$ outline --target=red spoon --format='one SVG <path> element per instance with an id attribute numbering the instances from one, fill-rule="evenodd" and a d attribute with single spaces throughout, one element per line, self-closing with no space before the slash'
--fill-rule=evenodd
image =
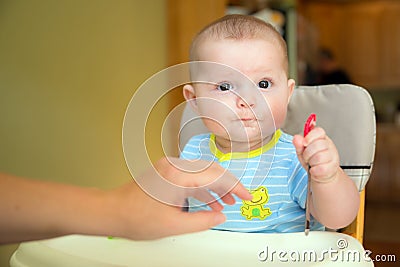
<path id="1" fill-rule="evenodd" d="M 309 206 L 311 197 L 311 179 L 310 170 L 311 166 L 308 164 L 307 174 L 308 176 L 307 192 L 306 205 L 306 212 L 305 231 L 305 235 L 307 236 L 310 230 L 310 210 Z M 303 136 L 306 137 L 309 132 L 315 127 L 316 123 L 316 116 L 315 114 L 311 114 L 308 118 L 304 126 L 304 132 Z"/>
<path id="2" fill-rule="evenodd" d="M 315 127 L 316 123 L 316 116 L 315 114 L 311 114 L 308 118 L 304 126 L 304 132 L 303 136 L 306 137 L 309 132 Z"/>

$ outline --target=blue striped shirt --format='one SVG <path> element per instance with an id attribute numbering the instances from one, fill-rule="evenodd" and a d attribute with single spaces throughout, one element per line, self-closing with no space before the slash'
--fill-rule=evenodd
<path id="1" fill-rule="evenodd" d="M 306 194 L 307 184 L 307 174 L 298 160 L 291 136 L 278 130 L 270 142 L 259 149 L 247 152 L 236 152 L 224 154 L 215 146 L 215 136 L 211 134 L 203 134 L 192 137 L 187 144 L 181 154 L 181 158 L 193 160 L 198 159 L 215 161 L 238 177 L 244 186 L 256 194 L 264 194 L 263 202 L 259 205 L 248 205 L 237 197 L 235 205 L 224 205 L 223 213 L 227 216 L 226 222 L 213 229 L 246 232 L 295 232 L 304 231 Z M 190 198 L 189 203 L 189 212 L 208 209 L 207 205 L 195 199 Z M 323 226 L 312 218 L 310 230 L 324 230 Z M 261 193 L 262 187 L 266 189 L 264 193 Z"/>

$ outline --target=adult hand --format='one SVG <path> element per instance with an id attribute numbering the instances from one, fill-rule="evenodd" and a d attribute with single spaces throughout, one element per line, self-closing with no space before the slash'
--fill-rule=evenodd
<path id="1" fill-rule="evenodd" d="M 115 204 L 120 210 L 119 215 L 123 217 L 120 221 L 127 221 L 121 233 L 115 233 L 116 235 L 136 239 L 150 239 L 204 230 L 208 229 L 225 221 L 225 216 L 221 213 L 222 205 L 208 192 L 211 190 L 218 194 L 223 202 L 227 204 L 235 204 L 234 194 L 242 199 L 249 200 L 253 198 L 245 187 L 230 173 L 216 163 L 201 161 L 188 161 L 175 158 L 164 158 L 155 163 L 154 169 L 149 170 L 136 180 L 141 182 L 146 181 L 152 181 L 145 185 L 152 195 L 147 195 L 135 185 L 128 184 L 111 193 L 121 205 Z M 190 213 L 181 210 L 187 196 L 192 196 L 207 203 L 213 210 Z M 165 204 L 169 202 L 174 201 L 174 204 Z M 169 186 L 163 182 L 170 182 Z"/>
<path id="2" fill-rule="evenodd" d="M 235 204 L 234 194 L 243 199 L 251 199 L 251 195 L 237 179 L 235 176 L 215 162 L 204 161 L 200 160 L 194 161 L 184 160 L 176 158 L 163 158 L 156 162 L 153 167 L 140 176 L 134 179 L 144 191 L 154 198 L 164 203 L 179 207 L 184 207 L 187 197 L 193 197 L 209 205 L 214 210 L 219 211 L 224 207 L 210 194 L 210 190 L 216 193 L 225 204 Z"/>

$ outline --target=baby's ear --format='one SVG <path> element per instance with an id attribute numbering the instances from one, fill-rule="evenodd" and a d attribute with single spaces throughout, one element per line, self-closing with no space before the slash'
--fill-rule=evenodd
<path id="1" fill-rule="evenodd" d="M 187 102 L 190 103 L 191 106 L 193 110 L 197 113 L 198 113 L 198 108 L 196 100 L 196 95 L 194 87 L 190 84 L 185 84 L 183 88 L 183 95 Z"/>
<path id="2" fill-rule="evenodd" d="M 288 88 L 289 92 L 288 99 L 288 104 L 290 100 L 294 90 L 295 86 L 295 80 L 293 79 L 289 79 L 288 82 Z"/>

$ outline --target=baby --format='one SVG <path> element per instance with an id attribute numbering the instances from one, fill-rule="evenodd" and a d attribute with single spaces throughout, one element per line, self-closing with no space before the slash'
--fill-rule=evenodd
<path id="1" fill-rule="evenodd" d="M 272 25 L 253 17 L 241 15 L 228 15 L 212 23 L 199 32 L 192 42 L 190 51 L 192 84 L 185 85 L 183 89 L 184 96 L 211 133 L 196 136 L 190 139 L 181 154 L 181 158 L 193 160 L 200 159 L 216 161 L 237 176 L 253 195 L 253 201 L 238 201 L 232 206 L 225 205 L 224 212 L 228 220 L 214 229 L 247 232 L 293 232 L 304 231 L 306 197 L 307 193 L 307 174 L 306 169 L 310 166 L 312 196 L 310 202 L 310 206 L 312 217 L 311 230 L 322 230 L 326 227 L 334 229 L 341 228 L 351 223 L 357 214 L 359 203 L 359 195 L 355 185 L 339 166 L 339 156 L 335 146 L 322 128 L 316 127 L 305 137 L 298 135 L 293 137 L 280 130 L 286 116 L 287 106 L 295 86 L 295 81 L 288 78 L 288 63 L 286 42 Z M 207 209 L 205 205 L 191 198 L 189 211 Z"/>

